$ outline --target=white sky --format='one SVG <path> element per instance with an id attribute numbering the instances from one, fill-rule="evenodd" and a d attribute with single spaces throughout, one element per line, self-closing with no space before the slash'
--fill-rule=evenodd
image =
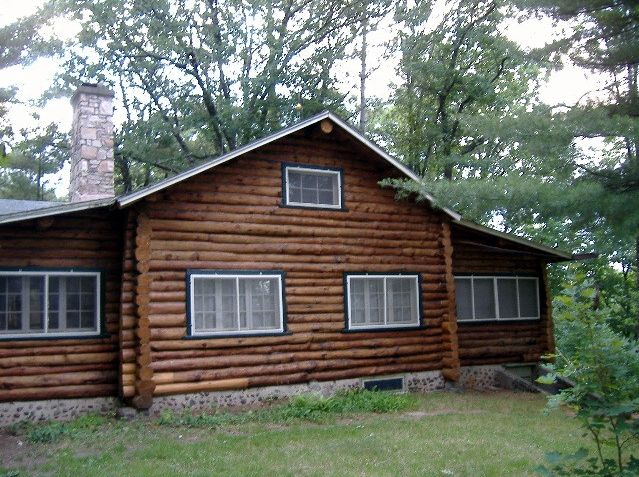
<path id="1" fill-rule="evenodd" d="M 60 98 L 49 101 L 44 108 L 36 108 L 28 104 L 34 101 L 51 85 L 58 65 L 56 61 L 51 59 L 41 59 L 26 67 L 16 66 L 5 69 L 0 76 L 0 87 L 13 85 L 18 87 L 18 98 L 22 104 L 13 106 L 9 116 L 15 129 L 56 122 L 62 130 L 70 130 L 72 113 L 68 98 Z M 540 90 L 540 99 L 548 104 L 574 104 L 582 95 L 599 88 L 599 79 L 585 71 L 573 66 L 566 66 L 562 69 L 552 72 L 547 82 Z M 396 80 L 394 64 L 390 64 L 388 59 L 380 59 L 384 49 L 379 45 L 393 32 L 381 30 L 369 39 L 370 47 L 368 56 L 371 72 L 367 82 L 367 96 L 387 97 L 390 83 Z M 550 20 L 531 18 L 521 22 L 511 21 L 504 25 L 506 35 L 527 49 L 543 46 L 557 33 Z M 0 25 L 9 24 L 19 17 L 33 13 L 44 0 L 0 0 Z M 50 178 L 51 184 L 55 184 L 58 195 L 64 196 L 68 187 L 68 171 L 63 169 L 62 173 Z M 359 65 L 356 61 L 351 63 L 348 68 L 348 78 L 344 85 L 345 89 L 356 93 L 355 81 L 358 81 Z M 71 22 L 55 25 L 53 33 L 59 36 L 72 34 L 77 29 Z M 443 0 L 437 0 L 432 17 L 436 20 L 445 8 Z M 39 121 L 33 118 L 32 113 L 39 114 Z M 116 97 L 116 123 L 118 118 Z"/>

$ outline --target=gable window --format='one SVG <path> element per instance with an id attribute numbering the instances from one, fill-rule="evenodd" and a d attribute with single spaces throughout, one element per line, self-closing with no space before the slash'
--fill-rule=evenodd
<path id="1" fill-rule="evenodd" d="M 538 278 L 534 277 L 518 276 L 489 276 L 469 275 L 469 276 L 455 276 L 457 317 L 459 321 L 521 320 L 540 318 Z"/>
<path id="2" fill-rule="evenodd" d="M 421 320 L 419 293 L 419 275 L 362 275 L 348 274 L 346 278 L 347 316 L 347 327 L 351 330 L 362 329 L 419 327 Z"/>
<path id="3" fill-rule="evenodd" d="M 283 169 L 283 189 L 284 205 L 305 207 L 342 209 L 342 175 L 340 170 L 334 169 L 289 165 L 284 164 Z"/>
<path id="4" fill-rule="evenodd" d="M 231 273 L 221 272 L 191 271 L 189 275 L 189 332 L 190 336 L 241 334 L 268 334 L 284 332 L 282 272 Z"/>
<path id="5" fill-rule="evenodd" d="M 77 336 L 91 336 L 100 334 L 100 272 L 16 271 L 1 271 L 0 276 L 0 339 L 14 338 L 49 337 L 72 335 Z"/>

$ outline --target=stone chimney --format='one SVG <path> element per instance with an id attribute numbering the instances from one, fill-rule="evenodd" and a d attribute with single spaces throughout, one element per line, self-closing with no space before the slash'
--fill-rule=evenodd
<path id="1" fill-rule="evenodd" d="M 85 83 L 76 90 L 71 99 L 73 110 L 71 161 L 71 173 L 69 195 L 71 202 L 77 202 L 110 197 L 114 197 L 113 108 L 113 102 L 114 92 L 100 85 Z"/>

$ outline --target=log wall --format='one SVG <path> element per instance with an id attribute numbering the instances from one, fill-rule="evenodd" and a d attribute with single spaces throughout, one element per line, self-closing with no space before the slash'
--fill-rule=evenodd
<path id="1" fill-rule="evenodd" d="M 0 267 L 13 268 L 19 267 L 64 268 L 76 267 L 101 269 L 104 273 L 104 306 L 106 329 L 109 336 L 104 338 L 11 340 L 0 340 L 0 401 L 60 398 L 109 396 L 117 396 L 118 382 L 118 349 L 123 235 L 120 216 L 102 209 L 0 226 Z"/>
<path id="2" fill-rule="evenodd" d="M 538 362 L 542 355 L 552 350 L 554 346 L 552 339 L 552 325 L 545 271 L 545 262 L 542 257 L 528 253 L 521 247 L 502 243 L 498 240 L 492 241 L 459 227 L 453 227 L 453 269 L 455 274 L 474 273 L 485 273 L 489 275 L 497 273 L 519 273 L 534 274 L 539 277 L 541 319 L 528 321 L 466 323 L 458 322 L 459 355 L 462 366 L 509 363 Z M 498 248 L 512 250 L 501 252 Z M 484 241 L 484 245 L 479 245 L 480 241 Z"/>
<path id="3" fill-rule="evenodd" d="M 393 190 L 380 188 L 377 182 L 388 175 L 388 164 L 358 148 L 355 142 L 336 130 L 327 136 L 316 126 L 280 140 L 185 181 L 147 199 L 140 207 L 152 232 L 149 244 L 148 281 L 151 373 L 156 395 L 218 389 L 230 389 L 337 379 L 458 367 L 454 328 L 449 325 L 449 287 L 443 243 L 442 214 L 410 201 L 395 202 Z M 288 329 L 292 334 L 281 336 L 186 339 L 185 274 L 187 269 L 254 270 L 284 270 Z M 344 333 L 344 272 L 403 272 L 418 272 L 422 277 L 424 329 L 412 330 Z M 280 207 L 282 191 L 281 162 L 342 168 L 346 211 Z"/>

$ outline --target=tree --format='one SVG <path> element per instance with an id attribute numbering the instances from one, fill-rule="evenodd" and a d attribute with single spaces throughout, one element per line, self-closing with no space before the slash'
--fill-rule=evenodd
<path id="1" fill-rule="evenodd" d="M 592 93 L 574 105 L 565 105 L 556 116 L 568 126 L 575 139 L 597 139 L 606 144 L 595 157 L 577 156 L 575 164 L 580 171 L 580 180 L 594 185 L 600 193 L 593 200 L 582 204 L 592 209 L 590 215 L 605 219 L 617 237 L 623 237 L 632 247 L 635 269 L 639 268 L 639 77 L 639 8 L 634 0 L 528 0 L 519 2 L 523 6 L 551 16 L 557 23 L 566 22 L 570 27 L 570 33 L 546 48 L 558 55 L 563 55 L 575 64 L 597 73 L 606 80 L 603 89 Z M 639 273 L 635 273 L 635 288 L 639 288 Z M 636 320 L 636 335 L 639 336 L 639 314 Z"/>
<path id="2" fill-rule="evenodd" d="M 13 144 L 11 149 L 0 162 L 2 169 L 0 173 L 0 197 L 19 199 L 42 200 L 55 200 L 55 192 L 50 188 L 46 178 L 47 175 L 59 172 L 69 157 L 69 147 L 68 134 L 60 132 L 55 124 L 51 124 L 46 127 L 19 131 L 25 139 Z"/>
<path id="3" fill-rule="evenodd" d="M 390 106 L 378 113 L 380 137 L 413 168 L 429 179 L 444 178 L 450 180 L 470 168 L 474 172 L 499 161 L 512 151 L 512 144 L 502 141 L 494 128 L 524 112 L 531 106 L 530 84 L 536 79 L 537 69 L 534 61 L 527 59 L 519 47 L 498 31 L 503 17 L 497 2 L 475 0 L 471 2 L 453 2 L 440 24 L 432 31 L 427 30 L 426 23 L 430 15 L 429 9 L 420 10 L 421 6 L 401 12 L 406 26 L 399 40 L 400 65 L 399 72 L 403 82 L 395 91 Z"/>
<path id="4" fill-rule="evenodd" d="M 283 0 L 277 1 L 201 0 L 85 1 L 63 3 L 64 14 L 73 15 L 82 26 L 78 39 L 61 53 L 65 59 L 64 71 L 58 79 L 58 91 L 67 91 L 81 79 L 108 83 L 116 87 L 125 107 L 127 120 L 118 138 L 118 174 L 125 190 L 224 153 L 299 119 L 325 109 L 343 110 L 344 96 L 336 89 L 336 68 L 364 24 L 369 30 L 391 9 L 389 0 L 345 2 L 338 0 Z M 144 169 L 145 178 L 135 177 L 135 169 Z"/>

